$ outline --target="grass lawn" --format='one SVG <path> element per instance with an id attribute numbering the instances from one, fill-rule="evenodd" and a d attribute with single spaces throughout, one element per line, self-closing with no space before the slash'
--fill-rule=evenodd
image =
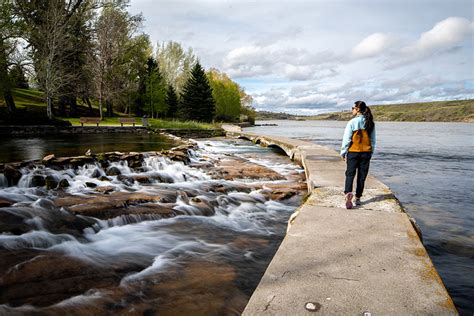
<path id="1" fill-rule="evenodd" d="M 46 117 L 46 104 L 44 99 L 44 95 L 41 91 L 34 89 L 13 89 L 12 93 L 14 98 L 17 109 L 21 111 L 21 115 L 30 117 L 34 122 L 34 117 Z M 151 128 L 162 129 L 215 129 L 220 128 L 220 124 L 213 124 L 201 123 L 193 121 L 184 121 L 157 119 L 147 119 Z M 120 126 L 119 117 L 128 117 L 128 115 L 121 113 L 116 113 L 117 117 L 104 117 L 98 126 Z M 56 117 L 56 118 L 64 121 L 68 121 L 74 126 L 81 126 L 79 117 Z M 78 100 L 78 113 L 89 113 L 88 107 L 82 100 Z M 91 100 L 92 106 L 94 113 L 98 113 L 98 102 L 95 100 Z M 142 122 L 141 117 L 136 117 L 136 126 L 141 126 Z M 0 99 L 0 110 L 5 109 L 5 104 L 3 104 L 3 99 Z M 90 117 L 91 116 L 98 116 L 98 114 L 82 114 L 78 116 Z M 95 126 L 96 124 L 92 123 L 88 123 L 83 126 Z M 131 124 L 124 124 L 124 126 L 131 126 Z"/>

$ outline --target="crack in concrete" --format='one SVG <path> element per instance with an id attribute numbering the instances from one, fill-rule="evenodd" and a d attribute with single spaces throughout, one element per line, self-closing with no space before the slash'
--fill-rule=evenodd
<path id="1" fill-rule="evenodd" d="M 267 303 L 263 311 L 267 311 L 271 304 L 273 300 L 276 296 L 274 294 L 268 303 Z"/>

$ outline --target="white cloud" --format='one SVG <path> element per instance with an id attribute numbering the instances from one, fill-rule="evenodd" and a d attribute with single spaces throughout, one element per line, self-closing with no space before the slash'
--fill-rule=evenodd
<path id="1" fill-rule="evenodd" d="M 391 35 L 382 33 L 374 33 L 365 38 L 353 48 L 351 53 L 354 58 L 364 58 L 373 57 L 381 54 L 394 43 L 395 39 Z"/>
<path id="2" fill-rule="evenodd" d="M 450 17 L 438 23 L 429 31 L 422 34 L 420 38 L 414 46 L 407 48 L 408 52 L 413 51 L 420 54 L 429 54 L 437 50 L 450 48 L 463 42 L 468 36 L 473 35 L 474 29 L 474 23 L 465 18 L 455 17 Z"/>
<path id="3" fill-rule="evenodd" d="M 395 59 L 387 63 L 388 68 L 392 68 L 407 65 L 427 58 L 439 53 L 454 52 L 466 39 L 470 38 L 472 42 L 472 37 L 474 34 L 474 23 L 465 18 L 459 17 L 449 17 L 439 22 L 430 30 L 421 34 L 419 39 L 411 45 L 402 48 L 398 55 L 394 55 Z"/>

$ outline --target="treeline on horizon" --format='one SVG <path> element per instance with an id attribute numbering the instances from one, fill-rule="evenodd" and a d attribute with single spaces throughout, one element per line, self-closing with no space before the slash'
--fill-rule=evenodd
<path id="1" fill-rule="evenodd" d="M 28 88 L 27 73 L 44 95 L 47 117 L 76 117 L 78 113 L 78 100 L 87 105 L 93 114 L 93 104 L 97 105 L 100 117 L 112 117 L 118 112 L 131 115 L 206 122 L 217 121 L 237 122 L 242 117 L 252 121 L 255 117 L 251 97 L 226 74 L 216 69 L 205 71 L 191 48 L 186 49 L 179 43 L 171 41 L 159 44 L 155 50 L 148 35 L 140 31 L 143 20 L 143 15 L 131 15 L 127 10 L 128 0 L 30 0 L 21 1 L 5 0 L 0 2 L 0 92 L 6 106 L 6 115 L 13 120 L 18 112 L 12 92 L 13 88 Z"/>

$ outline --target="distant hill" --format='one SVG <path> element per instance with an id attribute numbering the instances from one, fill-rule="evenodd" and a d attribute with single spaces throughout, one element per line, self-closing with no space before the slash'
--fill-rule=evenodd
<path id="1" fill-rule="evenodd" d="M 375 105 L 370 107 L 376 121 L 400 121 L 429 122 L 474 122 L 474 99 L 468 100 L 442 101 L 421 103 L 413 103 L 386 105 Z M 304 117 L 304 119 L 311 120 L 341 120 L 345 121 L 349 120 L 352 116 L 350 111 L 337 112 L 321 114 L 316 116 Z"/>
<path id="2" fill-rule="evenodd" d="M 265 111 L 257 111 L 256 114 L 256 120 L 293 120 L 297 119 L 297 116 L 281 112 L 280 113 Z"/>

